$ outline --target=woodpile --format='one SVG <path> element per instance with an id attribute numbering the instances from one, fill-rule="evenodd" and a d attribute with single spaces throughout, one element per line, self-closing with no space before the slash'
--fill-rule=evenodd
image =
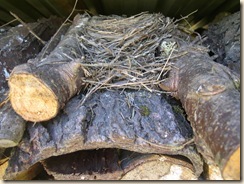
<path id="1" fill-rule="evenodd" d="M 1 63 L 0 68 L 1 73 L 0 76 L 0 116 L 1 114 L 0 123 L 0 145 L 4 148 L 12 147 L 17 146 L 23 135 L 25 128 L 26 121 L 13 110 L 9 101 L 8 102 L 9 95 L 8 93 L 9 89 L 7 83 L 9 75 L 15 66 L 24 63 L 29 59 L 36 57 L 41 50 L 44 45 L 34 36 L 37 36 L 46 41 L 50 39 L 51 37 L 60 26 L 62 22 L 62 19 L 53 17 L 49 19 L 42 19 L 38 22 L 29 24 L 28 28 L 23 26 L 21 27 L 5 28 L 0 36 L 1 40 L 0 44 L 1 46 L 0 54 L 1 52 L 0 59 Z M 29 31 L 29 28 L 36 32 L 36 35 L 32 35 Z"/>
<path id="2" fill-rule="evenodd" d="M 219 179 L 240 180 L 240 79 L 238 74 L 221 64 L 214 62 L 214 58 L 209 56 L 209 48 L 202 46 L 207 43 L 199 37 L 187 34 L 177 25 L 178 21 L 165 17 L 161 14 L 154 14 L 142 13 L 131 17 L 109 16 L 91 16 L 86 13 L 74 18 L 72 25 L 62 25 L 57 33 L 40 49 L 30 57 L 25 57 L 18 63 L 9 66 L 11 73 L 8 80 L 9 94 L 1 98 L 0 143 L 0 148 L 13 147 L 9 149 L 9 159 L 3 156 L 5 172 L 3 179 L 8 180 L 26 180 L 37 179 L 60 180 L 203 180 L 212 180 Z M 38 39 L 30 33 L 28 34 L 34 38 L 15 53 L 20 54 L 35 40 L 39 43 Z M 7 93 L 6 78 L 0 80 L 5 85 L 2 95 Z M 55 31 L 62 24 L 60 22 L 50 30 Z M 6 49 L 1 56 L 9 55 Z M 34 27 L 30 26 L 33 32 L 37 33 Z"/>

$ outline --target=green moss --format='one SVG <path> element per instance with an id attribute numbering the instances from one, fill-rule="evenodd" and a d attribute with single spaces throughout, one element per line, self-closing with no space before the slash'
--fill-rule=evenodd
<path id="1" fill-rule="evenodd" d="M 142 116 L 149 116 L 151 112 L 149 108 L 147 106 L 143 105 L 142 105 L 138 108 L 141 108 L 139 110 Z"/>
<path id="2" fill-rule="evenodd" d="M 239 92 L 240 90 L 240 81 L 238 80 L 234 81 L 236 80 L 232 81 L 234 82 L 235 87 Z"/>
<path id="3" fill-rule="evenodd" d="M 184 110 L 179 106 L 178 105 L 173 105 L 172 107 L 174 112 L 176 112 L 174 113 L 184 114 Z"/>

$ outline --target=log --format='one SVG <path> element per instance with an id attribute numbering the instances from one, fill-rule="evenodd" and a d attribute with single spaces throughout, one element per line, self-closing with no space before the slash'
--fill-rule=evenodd
<path id="1" fill-rule="evenodd" d="M 0 35 L 1 40 L 0 45 L 0 62 L 1 60 L 0 69 L 0 90 L 2 94 L 8 89 L 7 78 L 8 80 L 9 75 L 15 66 L 21 64 L 26 63 L 28 59 L 34 58 L 41 50 L 44 45 L 40 43 L 38 39 L 30 33 L 27 27 L 23 26 L 17 26 L 10 29 L 4 34 Z M 33 30 L 33 32 L 43 40 L 47 42 L 56 31 L 62 23 L 62 19 L 56 17 L 52 17 L 49 19 L 41 19 L 35 23 L 31 23 L 27 24 L 29 28 Z"/>
<path id="2" fill-rule="evenodd" d="M 77 37 L 78 30 L 84 26 L 88 20 L 88 16 L 82 18 L 78 16 L 77 22 L 72 25 L 65 36 L 51 53 L 44 58 L 41 58 L 15 67 L 11 74 L 8 82 L 10 89 L 10 99 L 12 106 L 16 112 L 18 114 L 28 121 L 37 122 L 46 121 L 56 116 L 60 109 L 62 109 L 68 100 L 80 91 L 81 87 L 83 83 L 80 77 L 84 75 L 79 60 L 75 60 L 77 57 L 76 53 L 80 53 Z"/>
<path id="3" fill-rule="evenodd" d="M 224 180 L 224 178 L 222 176 L 221 171 L 218 165 L 214 164 L 205 164 L 204 169 L 204 173 L 203 171 L 204 176 L 206 179 L 207 180 Z"/>
<path id="4" fill-rule="evenodd" d="M 120 161 L 117 149 L 101 149 L 99 150 L 94 150 L 80 151 L 64 155 L 49 158 L 42 162 L 43 165 L 48 174 L 54 177 L 55 180 L 119 180 L 123 172 L 122 168 L 120 167 L 119 162 Z"/>
<path id="5" fill-rule="evenodd" d="M 180 158 L 176 156 L 172 156 L 152 154 L 145 154 L 123 150 L 115 149 L 101 149 L 97 150 L 78 151 L 73 153 L 49 158 L 42 162 L 47 173 L 52 176 L 56 180 L 196 180 L 197 178 L 194 173 L 194 168 L 192 164 L 184 159 Z"/>
<path id="6" fill-rule="evenodd" d="M 193 142 L 191 127 L 187 121 L 178 120 L 169 104 L 161 95 L 144 91 L 128 91 L 98 91 L 86 101 L 85 105 L 80 105 L 81 96 L 76 96 L 69 101 L 62 112 L 52 120 L 41 123 L 27 125 L 27 130 L 19 146 L 14 149 L 4 179 L 7 180 L 13 180 L 18 175 L 37 163 L 53 156 L 57 156 L 70 153 L 81 150 L 86 150 L 108 148 L 118 148 L 143 153 L 156 153 L 174 155 L 181 155 L 186 157 L 192 162 L 196 176 L 198 176 L 202 173 L 203 165 L 201 158 L 195 149 Z"/>
<path id="7" fill-rule="evenodd" d="M 123 169 L 124 173 L 120 180 L 197 180 L 198 176 L 195 175 L 193 166 L 186 158 L 178 156 L 173 155 L 173 156 L 157 154 L 143 154 L 134 152 L 130 152 L 125 150 L 121 154 L 121 166 Z"/>
<path id="8" fill-rule="evenodd" d="M 40 51 L 43 46 L 36 37 L 32 35 L 26 27 L 22 26 L 18 26 L 8 30 L 5 34 L 1 35 L 1 41 L 0 58 L 1 62 L 0 69 L 0 87 L 1 85 L 0 94 L 0 100 L 1 104 L 0 109 L 0 146 L 5 148 L 17 146 L 20 141 L 23 135 L 25 128 L 26 121 L 13 110 L 11 106 L 10 102 L 2 103 L 7 98 L 8 90 L 7 82 L 9 73 L 16 65 L 24 63 L 29 59 L 35 57 Z M 51 38 L 51 37 L 62 23 L 60 18 L 53 17 L 49 19 L 42 19 L 35 23 L 31 23 L 26 25 L 31 29 L 41 38 L 44 40 Z"/>
<path id="9" fill-rule="evenodd" d="M 241 61 L 240 54 L 241 53 L 240 48 L 240 43 L 241 39 L 240 34 L 240 25 L 241 21 L 240 20 L 241 16 L 240 15 L 240 11 L 222 18 L 219 21 L 211 23 L 208 28 L 208 29 L 202 34 L 208 38 L 202 44 L 208 47 L 209 47 L 210 51 L 218 57 L 215 60 L 215 61 L 224 65 L 228 67 L 232 70 L 236 72 L 239 76 L 240 77 L 241 66 L 240 61 Z"/>
<path id="10" fill-rule="evenodd" d="M 26 125 L 26 121 L 18 115 L 15 112 L 12 108 L 10 102 L 9 102 L 2 106 L 0 109 L 0 147 L 5 148 L 17 146 L 20 141 L 21 140 L 25 130 Z"/>
<path id="11" fill-rule="evenodd" d="M 232 179 L 236 180 L 240 179 L 240 97 L 240 80 L 236 74 L 226 67 L 213 61 L 212 60 L 207 53 L 206 48 L 194 45 L 189 45 L 181 48 L 189 53 L 181 57 L 176 60 L 172 60 L 175 66 L 171 71 L 168 79 L 159 86 L 164 90 L 172 92 L 172 95 L 180 100 L 187 114 L 188 119 L 191 123 L 193 130 L 195 143 L 199 152 L 202 154 L 207 164 L 217 164 L 220 168 L 224 179 Z"/>

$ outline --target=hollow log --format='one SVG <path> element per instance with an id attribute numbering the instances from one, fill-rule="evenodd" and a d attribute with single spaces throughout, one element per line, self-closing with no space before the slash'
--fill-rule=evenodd
<path id="1" fill-rule="evenodd" d="M 25 128 L 26 121 L 13 110 L 11 106 L 10 102 L 2 103 L 7 98 L 8 90 L 7 81 L 9 73 L 15 66 L 24 63 L 29 59 L 34 58 L 40 51 L 43 46 L 36 37 L 32 35 L 26 27 L 22 26 L 18 26 L 8 30 L 5 34 L 1 34 L 0 51 L 0 72 L 0 100 L 1 104 L 0 109 L 0 147 L 13 147 L 17 145 L 21 139 L 23 135 Z M 51 37 L 62 23 L 60 18 L 53 17 L 49 19 L 42 19 L 35 23 L 31 23 L 26 25 L 31 29 L 42 39 L 46 41 Z"/>
<path id="2" fill-rule="evenodd" d="M 171 71 L 168 79 L 159 86 L 164 90 L 172 92 L 172 95 L 180 99 L 187 114 L 188 119 L 191 123 L 193 130 L 195 143 L 197 146 L 198 150 L 203 156 L 208 164 L 217 164 L 220 168 L 224 179 L 232 179 L 236 180 L 240 179 L 240 94 L 239 90 L 240 80 L 237 75 L 228 68 L 211 60 L 205 48 L 195 45 L 191 46 L 180 47 L 183 49 L 189 53 L 173 61 L 175 66 Z"/>
<path id="3" fill-rule="evenodd" d="M 78 16 L 77 20 L 70 28 L 67 33 L 52 52 L 44 58 L 41 57 L 40 59 L 31 61 L 26 64 L 20 65 L 15 67 L 11 74 L 8 82 L 10 89 L 10 99 L 12 106 L 16 112 L 26 120 L 28 121 L 37 122 L 46 121 L 56 116 L 60 109 L 62 109 L 69 99 L 79 92 L 83 83 L 80 78 L 83 76 L 83 71 L 79 62 L 81 61 L 75 60 L 80 53 L 77 37 L 78 30 L 84 26 L 88 20 L 88 16 L 82 18 Z"/>
<path id="4" fill-rule="evenodd" d="M 78 151 L 73 153 L 49 158 L 42 162 L 43 165 L 48 174 L 54 177 L 55 180 L 194 180 L 198 179 L 194 173 L 194 168 L 192 164 L 184 159 L 177 156 L 171 156 L 152 154 L 145 154 L 123 150 L 117 149 L 101 149 L 97 150 Z"/>
<path id="5" fill-rule="evenodd" d="M 49 158 L 42 162 L 43 165 L 48 174 L 53 176 L 55 180 L 120 180 L 123 171 L 119 164 L 120 161 L 117 149 L 101 149 L 99 150 L 94 150 L 80 151 L 64 155 Z"/>
<path id="6" fill-rule="evenodd" d="M 41 123 L 27 125 L 27 130 L 19 146 L 15 148 L 11 157 L 4 179 L 7 180 L 12 180 L 33 165 L 48 158 L 70 153 L 81 150 L 86 150 L 108 148 L 118 148 L 143 153 L 154 153 L 185 156 L 191 161 L 194 167 L 194 173 L 198 176 L 202 173 L 203 165 L 201 158 L 195 149 L 193 142 L 191 127 L 187 121 L 178 120 L 169 104 L 161 95 L 141 90 L 142 91 L 101 91 L 97 92 L 87 100 L 84 105 L 79 105 L 83 97 L 77 96 L 71 99 L 64 108 L 63 112 L 53 119 L 49 121 Z"/>

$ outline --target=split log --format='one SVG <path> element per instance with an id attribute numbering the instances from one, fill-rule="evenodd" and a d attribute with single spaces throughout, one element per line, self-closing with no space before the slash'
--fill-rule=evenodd
<path id="1" fill-rule="evenodd" d="M 79 96 L 75 97 L 68 102 L 63 112 L 53 119 L 47 122 L 27 125 L 27 130 L 19 146 L 15 148 L 12 156 L 4 180 L 10 180 L 14 179 L 19 175 L 33 165 L 50 157 L 66 154 L 81 150 L 97 149 L 102 148 L 116 148 L 145 153 L 154 153 L 174 155 L 182 155 L 186 157 L 193 163 L 196 176 L 200 175 L 203 168 L 203 164 L 201 158 L 196 151 L 192 141 L 192 129 L 187 121 L 178 121 L 171 107 L 161 95 L 154 93 L 147 92 L 143 91 L 114 91 L 96 92 L 84 105 L 80 105 L 81 100 Z"/>
<path id="2" fill-rule="evenodd" d="M 161 180 L 196 180 L 197 178 L 194 173 L 194 168 L 192 164 L 183 159 L 176 156 L 171 156 L 151 154 L 145 154 L 123 150 L 115 149 L 100 149 L 98 150 L 94 150 L 80 151 L 68 154 L 50 158 L 42 162 L 46 171 L 49 175 L 53 176 L 55 180 Z"/>
<path id="3" fill-rule="evenodd" d="M 182 51 L 184 49 L 189 53 L 173 61 L 176 68 L 172 68 L 168 79 L 160 85 L 163 90 L 171 91 L 173 96 L 179 98 L 187 114 L 188 119 L 191 123 L 193 129 L 195 142 L 199 151 L 203 156 L 208 164 L 216 164 L 220 167 L 222 174 L 225 179 L 240 179 L 240 94 L 239 90 L 240 80 L 229 68 L 215 62 L 209 57 L 205 48 L 196 45 L 194 46 L 189 46 L 181 47 Z"/>
<path id="4" fill-rule="evenodd" d="M 0 109 L 0 147 L 13 147 L 17 145 L 21 139 L 23 135 L 25 128 L 26 121 L 13 110 L 11 106 L 10 102 L 2 103 L 7 97 L 8 90 L 7 82 L 9 73 L 16 65 L 24 63 L 29 59 L 35 57 L 40 51 L 43 46 L 34 35 L 32 35 L 26 27 L 22 26 L 18 26 L 8 30 L 5 34 L 1 35 L 0 50 L 0 58 L 1 62 L 0 69 L 0 87 L 1 85 L 0 94 L 0 100 L 1 104 Z M 45 40 L 49 39 L 52 36 L 62 23 L 60 18 L 53 17 L 49 19 L 42 19 L 35 23 L 31 23 L 27 25 L 31 29 L 41 38 Z"/>
<path id="5" fill-rule="evenodd" d="M 62 109 L 68 100 L 73 96 L 79 92 L 83 83 L 80 77 L 84 75 L 79 61 L 75 60 L 80 52 L 77 37 L 78 30 L 84 26 L 88 20 L 88 16 L 82 18 L 78 16 L 76 24 L 74 23 L 70 28 L 67 33 L 54 50 L 46 57 L 39 60 L 32 60 L 31 62 L 15 67 L 11 74 L 9 79 L 10 95 L 10 100 L 14 110 L 26 120 L 34 122 L 46 121 L 56 116 L 60 109 Z"/>

